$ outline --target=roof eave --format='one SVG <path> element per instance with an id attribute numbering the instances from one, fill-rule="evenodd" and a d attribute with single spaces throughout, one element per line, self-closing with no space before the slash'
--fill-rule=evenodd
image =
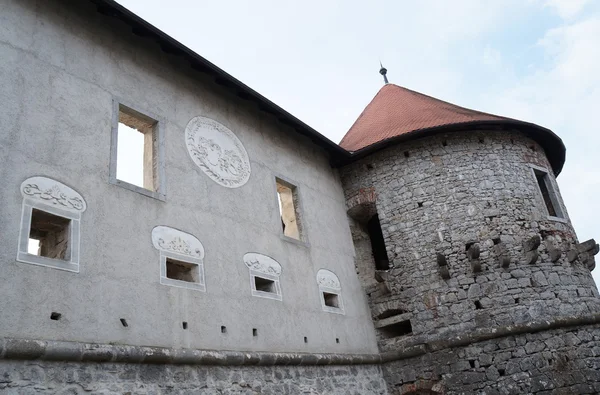
<path id="1" fill-rule="evenodd" d="M 208 74 L 212 74 L 215 78 L 215 83 L 224 87 L 242 99 L 254 102 L 258 105 L 259 110 L 274 115 L 280 123 L 294 128 L 298 133 L 307 137 L 314 143 L 327 151 L 331 156 L 330 160 L 334 164 L 349 157 L 350 153 L 271 101 L 184 45 L 113 0 L 89 0 L 97 6 L 98 12 L 118 19 L 131 26 L 134 34 L 141 36 L 152 38 L 157 41 L 163 51 L 168 53 L 186 58 L 194 69 Z"/>
<path id="2" fill-rule="evenodd" d="M 444 133 L 494 127 L 498 127 L 502 130 L 516 129 L 533 139 L 540 144 L 545 151 L 554 173 L 557 177 L 562 170 L 565 161 L 566 153 L 566 149 L 563 142 L 555 133 L 548 129 L 532 123 L 509 119 L 505 120 L 481 121 L 477 121 L 445 125 L 429 128 L 419 129 L 377 142 L 368 146 L 355 151 L 350 151 L 351 155 L 348 159 L 340 161 L 338 166 L 343 166 L 386 148 L 406 141 Z"/>

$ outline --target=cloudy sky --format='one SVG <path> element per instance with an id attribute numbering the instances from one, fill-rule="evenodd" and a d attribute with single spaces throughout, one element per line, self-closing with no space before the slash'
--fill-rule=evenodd
<path id="1" fill-rule="evenodd" d="M 572 220 L 581 241 L 599 236 L 600 167 L 597 160 L 600 148 L 600 131 L 595 116 L 600 110 L 600 0 L 436 0 L 404 1 L 310 0 L 297 1 L 265 0 L 210 1 L 185 0 L 117 0 L 123 5 L 287 110 L 337 143 L 383 84 L 378 72 L 380 59 L 388 70 L 390 82 L 467 107 L 536 123 L 554 130 L 567 145 L 567 163 L 558 180 Z M 600 268 L 592 273 L 600 285 Z"/>

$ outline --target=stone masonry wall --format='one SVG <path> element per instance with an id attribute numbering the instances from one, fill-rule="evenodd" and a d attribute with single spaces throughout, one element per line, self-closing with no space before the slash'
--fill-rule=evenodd
<path id="1" fill-rule="evenodd" d="M 473 344 L 466 347 L 445 349 L 417 357 L 394 362 L 384 365 L 384 373 L 390 387 L 390 395 L 414 394 L 415 389 L 433 389 L 434 391 L 421 393 L 455 395 L 466 394 L 505 395 L 519 395 L 526 394 L 549 395 L 600 394 L 600 325 L 576 329 L 560 329 L 500 338 Z"/>
<path id="2" fill-rule="evenodd" d="M 390 270 L 377 273 L 379 283 L 374 286 L 361 278 L 368 293 L 374 318 L 386 317 L 374 322 L 377 329 L 410 318 L 413 334 L 424 334 L 439 338 L 449 333 L 464 333 L 480 327 L 491 328 L 568 315 L 583 316 L 600 311 L 600 299 L 589 269 L 589 261 L 582 260 L 580 255 L 567 256 L 577 243 L 576 235 L 568 219 L 550 219 L 531 166 L 547 169 L 551 184 L 558 190 L 551 168 L 541 147 L 534 141 L 517 132 L 460 132 L 426 138 L 388 148 L 340 169 L 350 214 L 357 211 L 353 205 L 364 191 L 373 190 L 390 263 Z M 393 350 L 398 339 L 379 337 L 381 351 Z M 471 262 L 465 250 L 474 242 L 480 249 L 480 259 Z M 442 278 L 437 253 L 446 260 L 449 279 Z M 523 243 L 538 235 L 542 243 L 530 253 L 531 243 Z M 511 261 L 507 268 L 502 267 L 499 259 L 502 254 Z M 363 260 L 369 251 L 357 251 L 357 258 Z M 356 263 L 359 271 L 364 271 L 365 262 Z M 562 199 L 557 195 L 562 212 L 566 213 Z M 475 262 L 482 266 L 478 273 L 471 264 Z M 355 225 L 353 233 L 364 238 Z M 391 318 L 386 312 L 403 313 Z"/>
<path id="3" fill-rule="evenodd" d="M 0 360 L 0 394 L 6 395 L 51 394 L 69 395 L 80 394 L 158 395 L 175 394 L 210 394 L 247 395 L 256 394 L 269 395 L 298 394 L 315 395 L 319 394 L 336 395 L 384 395 L 388 393 L 382 377 L 381 367 L 377 365 L 337 366 L 307 366 L 217 367 L 184 365 L 105 363 L 92 363 Z"/>

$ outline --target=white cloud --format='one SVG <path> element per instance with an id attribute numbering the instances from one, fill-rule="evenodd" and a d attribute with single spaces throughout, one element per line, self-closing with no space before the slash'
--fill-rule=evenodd
<path id="1" fill-rule="evenodd" d="M 569 19 L 574 17 L 578 15 L 583 9 L 590 0 L 545 0 L 545 6 L 548 7 L 553 8 L 558 15 L 565 19 Z"/>

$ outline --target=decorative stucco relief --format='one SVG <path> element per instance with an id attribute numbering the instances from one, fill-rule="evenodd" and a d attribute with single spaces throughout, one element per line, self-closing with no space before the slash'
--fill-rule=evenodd
<path id="1" fill-rule="evenodd" d="M 268 256 L 257 253 L 246 253 L 243 258 L 244 262 L 249 269 L 262 273 L 272 275 L 279 276 L 281 273 L 281 265 L 275 260 Z"/>
<path id="2" fill-rule="evenodd" d="M 192 235 L 170 227 L 164 226 L 156 226 L 152 231 L 152 241 L 155 248 L 160 250 L 189 256 L 193 258 L 202 259 L 204 256 L 204 248 L 200 241 Z"/>
<path id="3" fill-rule="evenodd" d="M 232 131 L 223 125 L 209 118 L 198 116 L 191 119 L 186 127 L 185 133 L 186 145 L 190 156 L 196 165 L 214 181 L 223 186 L 230 188 L 236 188 L 242 186 L 248 181 L 251 171 L 248 155 L 241 142 Z"/>
<path id="4" fill-rule="evenodd" d="M 341 285 L 339 279 L 334 273 L 330 271 L 325 269 L 320 269 L 317 274 L 317 283 L 321 286 L 330 288 L 335 289 L 341 289 Z"/>
<path id="5" fill-rule="evenodd" d="M 81 195 L 71 188 L 55 180 L 45 177 L 37 176 L 26 179 L 21 185 L 21 192 L 24 198 L 36 200 L 44 204 L 52 206 L 56 206 L 62 209 L 80 213 L 86 211 L 86 203 Z"/>

